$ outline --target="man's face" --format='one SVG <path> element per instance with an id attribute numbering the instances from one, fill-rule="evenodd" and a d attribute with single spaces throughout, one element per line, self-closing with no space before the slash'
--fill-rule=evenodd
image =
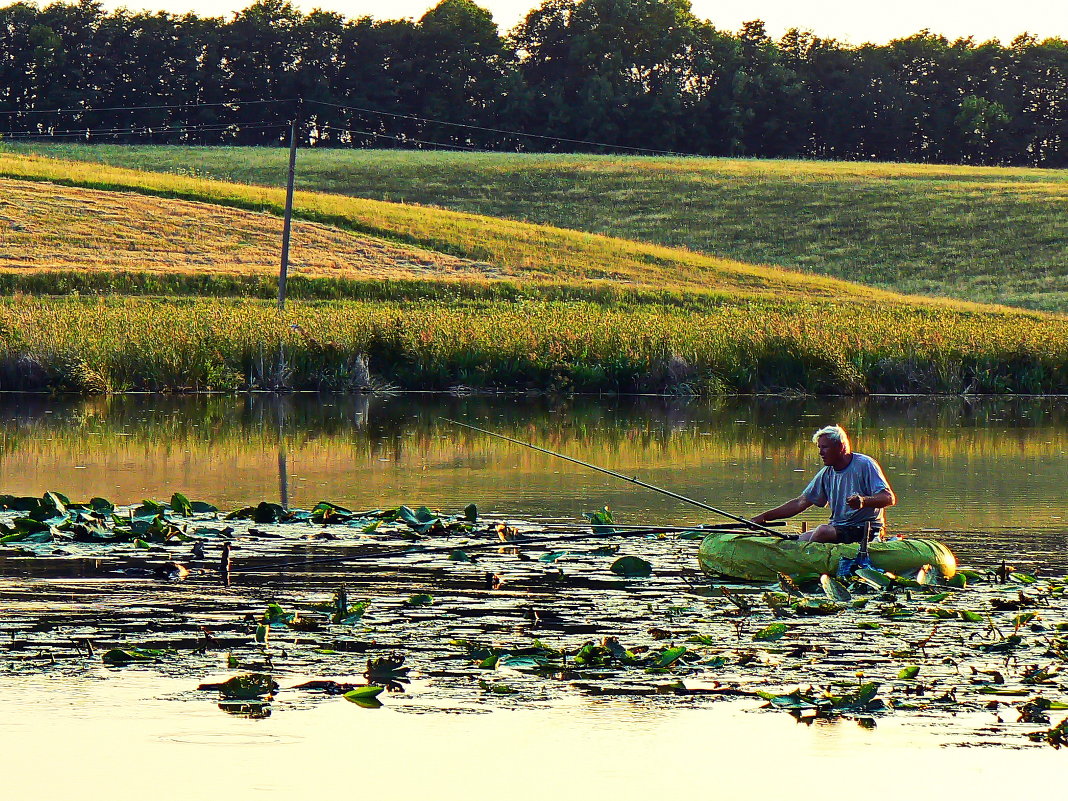
<path id="1" fill-rule="evenodd" d="M 818 437 L 817 444 L 820 456 L 825 465 L 833 465 L 839 463 L 845 454 L 845 449 L 842 443 L 835 440 L 825 435 Z"/>

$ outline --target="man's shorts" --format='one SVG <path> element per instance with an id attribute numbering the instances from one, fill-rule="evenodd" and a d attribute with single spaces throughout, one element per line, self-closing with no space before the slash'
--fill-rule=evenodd
<path id="1" fill-rule="evenodd" d="M 866 525 L 857 526 L 839 525 L 834 525 L 838 543 L 859 543 L 863 541 L 868 528 Z M 871 532 L 873 538 L 878 537 L 879 529 L 872 527 Z"/>

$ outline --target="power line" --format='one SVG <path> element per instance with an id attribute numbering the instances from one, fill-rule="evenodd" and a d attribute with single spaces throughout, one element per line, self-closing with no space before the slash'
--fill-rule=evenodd
<path id="1" fill-rule="evenodd" d="M 245 130 L 260 130 L 285 127 L 285 122 L 258 122 L 256 123 L 231 123 L 195 124 L 180 126 L 144 126 L 113 128 L 79 128 L 33 131 L 0 132 L 0 141 L 7 140 L 78 137 L 83 136 L 115 136 L 119 135 L 144 136 L 155 136 L 179 133 L 218 132 L 230 129 Z"/>
<path id="2" fill-rule="evenodd" d="M 0 115 L 5 116 L 36 114 L 71 113 L 92 113 L 104 111 L 124 111 L 170 109 L 213 107 L 233 107 L 245 105 L 254 105 L 288 103 L 294 102 L 288 99 L 262 99 L 260 100 L 240 100 L 206 103 L 195 103 L 125 106 L 94 107 L 92 108 L 80 107 L 60 109 L 35 109 L 0 111 Z"/>
<path id="3" fill-rule="evenodd" d="M 479 149 L 471 146 L 449 143 L 445 143 L 408 137 L 393 136 L 378 132 L 342 128 L 326 124 L 318 126 L 322 130 L 338 133 L 345 133 L 382 138 L 404 143 L 422 144 L 471 152 L 478 152 Z"/>
<path id="4" fill-rule="evenodd" d="M 666 150 L 628 146 L 587 140 L 540 134 L 453 122 L 443 120 L 412 115 L 388 112 L 362 107 L 339 104 L 316 100 L 308 100 L 307 102 L 339 109 L 428 123 L 520 137 L 585 145 L 661 155 L 682 156 L 696 156 L 697 154 Z"/>

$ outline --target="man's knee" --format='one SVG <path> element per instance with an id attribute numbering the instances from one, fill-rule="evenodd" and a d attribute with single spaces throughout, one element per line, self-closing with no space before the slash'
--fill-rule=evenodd
<path id="1" fill-rule="evenodd" d="M 837 542 L 837 533 L 833 526 L 827 524 L 823 524 L 810 531 L 800 535 L 799 539 L 803 541 L 818 542 Z"/>

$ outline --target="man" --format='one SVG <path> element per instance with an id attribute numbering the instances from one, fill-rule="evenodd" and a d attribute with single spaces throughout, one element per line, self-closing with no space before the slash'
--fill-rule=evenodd
<path id="1" fill-rule="evenodd" d="M 830 522 L 800 536 L 800 540 L 830 543 L 854 543 L 862 541 L 870 523 L 872 536 L 877 535 L 885 524 L 884 508 L 896 505 L 896 498 L 877 462 L 864 454 L 853 453 L 847 433 L 838 424 L 821 428 L 813 437 L 824 465 L 800 496 L 780 506 L 753 517 L 753 522 L 765 525 L 768 521 L 793 517 L 814 505 L 822 507 L 830 505 Z"/>

